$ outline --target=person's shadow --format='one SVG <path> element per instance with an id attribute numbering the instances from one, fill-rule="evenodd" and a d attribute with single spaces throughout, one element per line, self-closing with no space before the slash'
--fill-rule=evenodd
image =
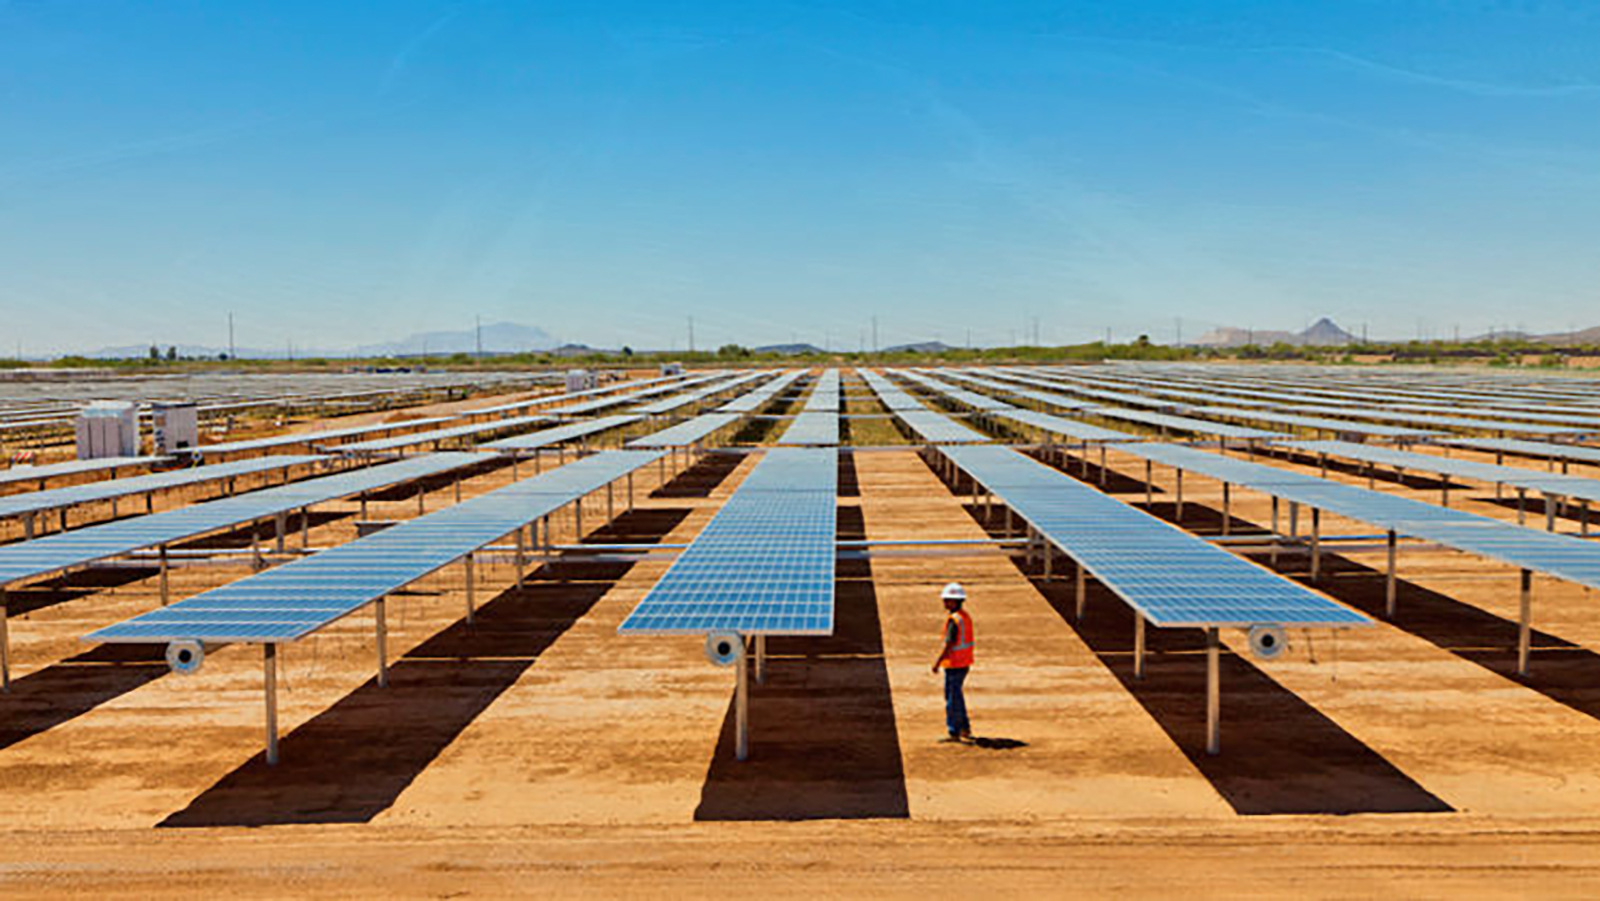
<path id="1" fill-rule="evenodd" d="M 971 741 L 972 745 L 980 749 L 1006 751 L 1026 747 L 1029 743 L 1018 739 L 994 737 L 975 736 Z"/>

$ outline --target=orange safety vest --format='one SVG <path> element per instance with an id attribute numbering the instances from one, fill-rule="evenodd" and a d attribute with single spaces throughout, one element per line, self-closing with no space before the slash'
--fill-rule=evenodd
<path id="1" fill-rule="evenodd" d="M 951 612 L 949 620 L 958 624 L 957 640 L 944 657 L 944 665 L 949 668 L 968 668 L 973 664 L 974 632 L 972 617 L 964 610 Z"/>

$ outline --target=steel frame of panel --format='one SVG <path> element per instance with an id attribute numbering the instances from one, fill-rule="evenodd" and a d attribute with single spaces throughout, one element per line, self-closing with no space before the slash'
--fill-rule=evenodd
<path id="1" fill-rule="evenodd" d="M 776 448 L 769 450 L 725 504 L 617 628 L 620 635 L 728 634 L 737 642 L 735 698 L 738 760 L 748 757 L 748 672 L 751 642 L 764 677 L 765 635 L 825 635 L 832 634 L 837 527 L 837 449 Z"/>
<path id="2" fill-rule="evenodd" d="M 1300 505 L 1327 510 L 1349 519 L 1373 524 L 1394 535 L 1404 535 L 1510 565 L 1524 572 L 1539 572 L 1591 588 L 1600 588 L 1600 548 L 1583 538 L 1509 524 L 1492 518 L 1383 493 L 1179 446 L 1147 444 L 1127 446 L 1126 452 L 1164 465 L 1185 469 L 1271 495 L 1290 502 L 1290 540 L 1296 540 L 1294 515 Z M 1391 547 L 1386 578 L 1386 611 L 1393 616 L 1396 556 Z M 1527 582 L 1528 597 L 1519 614 L 1519 636 L 1531 635 L 1531 581 Z M 1528 675 L 1528 656 L 1519 654 L 1519 675 Z M 1315 566 L 1320 534 L 1313 532 L 1312 553 Z"/>
<path id="3" fill-rule="evenodd" d="M 459 453 L 431 455 L 307 480 L 129 520 L 118 521 L 0 548 L 0 621 L 7 616 L 5 590 L 11 584 L 151 547 L 159 548 L 217 530 L 253 524 L 287 510 L 301 509 L 397 484 L 415 481 L 481 461 L 480 455 Z M 256 541 L 256 531 L 252 527 L 252 542 Z"/>
<path id="4" fill-rule="evenodd" d="M 258 643 L 264 646 L 267 763 L 277 763 L 275 659 L 278 645 L 296 641 L 370 605 L 374 610 L 377 685 L 387 687 L 386 598 L 390 594 L 459 560 L 471 578 L 471 554 L 512 532 L 518 541 L 518 583 L 520 587 L 523 536 L 527 526 L 611 484 L 663 456 L 661 451 L 606 451 L 384 530 L 91 633 L 83 640 L 95 642 L 145 642 Z M 472 591 L 469 585 L 467 618 L 473 620 Z"/>
<path id="5" fill-rule="evenodd" d="M 1051 544 L 1076 563 L 1077 616 L 1082 617 L 1086 575 L 1093 575 L 1135 611 L 1136 676 L 1143 676 L 1143 633 L 1146 622 L 1160 627 L 1197 627 L 1206 630 L 1208 647 L 1208 754 L 1220 752 L 1220 714 L 1218 662 L 1213 652 L 1218 627 L 1249 628 L 1262 625 L 1341 628 L 1371 624 L 1369 619 L 1286 579 L 1010 449 L 991 446 L 940 448 L 947 474 L 958 468 L 986 492 L 985 511 L 990 508 L 988 497 L 997 497 L 1025 523 L 1031 538 L 1037 535 L 1048 579 Z M 1180 592 L 1184 598 L 1220 591 L 1230 596 L 1235 592 L 1252 595 L 1247 603 L 1255 605 L 1249 616 L 1239 617 L 1238 601 L 1228 600 L 1222 613 L 1201 616 L 1175 615 L 1162 600 Z"/>

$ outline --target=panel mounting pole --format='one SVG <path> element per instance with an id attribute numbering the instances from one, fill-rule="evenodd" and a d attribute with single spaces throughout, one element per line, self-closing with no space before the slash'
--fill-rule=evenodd
<path id="1" fill-rule="evenodd" d="M 1523 487 L 1517 487 L 1517 521 L 1519 526 L 1525 524 L 1526 489 Z"/>
<path id="2" fill-rule="evenodd" d="M 279 740 L 277 720 L 277 643 L 263 643 L 263 660 L 265 723 L 265 757 L 267 765 L 276 765 L 279 761 Z"/>
<path id="3" fill-rule="evenodd" d="M 749 675 L 748 671 L 749 663 L 747 657 L 745 640 L 741 637 L 739 641 L 739 653 L 735 662 L 737 670 L 735 691 L 736 733 L 736 760 L 743 761 L 749 757 L 749 728 L 748 713 Z"/>
<path id="4" fill-rule="evenodd" d="M 1311 511 L 1311 537 L 1310 541 L 1311 549 L 1310 576 L 1313 582 L 1319 580 L 1320 576 L 1321 553 L 1320 536 L 1320 508 L 1313 507 Z"/>
<path id="5" fill-rule="evenodd" d="M 386 601 L 383 596 L 375 601 L 375 628 L 377 667 L 377 683 L 380 688 L 386 688 L 388 684 L 387 645 Z"/>
<path id="6" fill-rule="evenodd" d="M 1532 571 L 1523 568 L 1520 573 L 1520 605 L 1517 674 L 1524 677 L 1528 675 L 1531 640 Z"/>
<path id="7" fill-rule="evenodd" d="M 1145 484 L 1146 504 L 1148 510 L 1153 504 L 1153 469 L 1151 461 L 1145 461 Z"/>
<path id="8" fill-rule="evenodd" d="M 1396 578 L 1397 536 L 1395 531 L 1391 530 L 1387 532 L 1387 561 L 1385 605 L 1386 617 L 1392 620 L 1395 615 L 1396 609 Z"/>
<path id="9" fill-rule="evenodd" d="M 1081 621 L 1084 614 L 1086 599 L 1086 569 L 1080 561 L 1076 566 L 1075 597 L 1075 620 Z"/>
<path id="10" fill-rule="evenodd" d="M 1230 534 L 1231 526 L 1231 485 L 1227 482 L 1223 482 L 1222 489 L 1223 511 L 1221 529 L 1221 534 L 1226 537 Z"/>
<path id="11" fill-rule="evenodd" d="M 1551 495 L 1546 493 L 1542 495 L 1546 516 L 1546 525 L 1547 531 L 1555 531 L 1556 525 L 1556 521 L 1557 505 Z"/>
<path id="12" fill-rule="evenodd" d="M 165 543 L 159 546 L 159 579 L 160 599 L 162 606 L 167 606 L 170 600 L 169 583 L 169 562 L 168 547 Z"/>
<path id="13" fill-rule="evenodd" d="M 8 602 L 6 591 L 0 587 L 0 693 L 10 693 Z"/>
<path id="14" fill-rule="evenodd" d="M 1099 447 L 1100 453 L 1100 463 L 1099 480 L 1102 487 L 1107 486 L 1107 451 L 1106 446 L 1103 442 Z"/>
<path id="15" fill-rule="evenodd" d="M 765 679 L 766 659 L 766 635 L 757 635 L 754 640 L 755 644 L 755 676 L 757 684 L 764 684 Z"/>
<path id="16" fill-rule="evenodd" d="M 285 511 L 279 511 L 274 515 L 275 537 L 275 552 L 281 556 L 285 550 L 285 534 L 287 527 L 287 516 Z"/>
<path id="17" fill-rule="evenodd" d="M 464 556 L 466 607 L 466 619 L 469 626 L 475 623 L 475 575 L 474 556 L 469 553 Z"/>
<path id="18" fill-rule="evenodd" d="M 514 564 L 516 579 L 516 585 L 519 589 L 523 587 L 525 561 L 524 560 L 526 540 L 524 530 L 519 526 L 515 531 L 515 540 L 516 544 Z"/>
<path id="19" fill-rule="evenodd" d="M 1176 486 L 1176 493 L 1175 500 L 1176 504 L 1175 515 L 1175 522 L 1181 523 L 1183 516 L 1184 497 L 1183 494 L 1183 468 L 1177 468 L 1175 472 Z"/>
<path id="20" fill-rule="evenodd" d="M 1220 754 L 1220 645 L 1217 627 L 1206 628 L 1207 679 L 1206 690 L 1207 744 L 1206 753 L 1213 756 Z"/>
<path id="21" fill-rule="evenodd" d="M 1144 675 L 1144 668 L 1146 644 L 1146 623 L 1144 615 L 1136 610 L 1134 614 L 1135 622 L 1134 647 L 1134 677 L 1141 680 Z"/>

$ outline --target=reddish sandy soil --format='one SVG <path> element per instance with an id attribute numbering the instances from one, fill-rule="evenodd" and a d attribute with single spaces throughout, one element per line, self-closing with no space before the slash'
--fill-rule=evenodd
<path id="1" fill-rule="evenodd" d="M 24 588 L 13 595 L 14 692 L 0 698 L 0 891 L 6 898 L 51 895 L 424 896 L 542 894 L 612 897 L 725 894 L 922 897 L 954 891 L 1041 896 L 1104 894 L 1594 897 L 1600 890 L 1600 654 L 1600 617 L 1585 590 L 1539 578 L 1533 675 L 1515 678 L 1516 573 L 1460 554 L 1406 547 L 1396 621 L 1342 634 L 1293 632 L 1290 653 L 1272 663 L 1227 653 L 1223 668 L 1223 755 L 1203 753 L 1203 657 L 1198 632 L 1152 630 L 1146 678 L 1132 678 L 1132 620 L 1120 602 L 1092 586 L 1086 617 L 1076 622 L 1064 565 L 1050 581 L 993 548 L 935 555 L 888 552 L 840 563 L 836 636 L 772 641 L 768 678 L 752 692 L 752 759 L 732 759 L 731 671 L 707 665 L 697 639 L 618 637 L 615 628 L 668 564 L 664 553 L 634 564 L 562 558 L 539 567 L 520 590 L 508 559 L 483 566 L 478 623 L 466 626 L 461 567 L 428 578 L 390 601 L 391 686 L 375 687 L 371 612 L 362 612 L 283 652 L 280 700 L 283 763 L 269 768 L 261 757 L 261 658 L 253 647 L 217 648 L 194 677 L 168 675 L 159 647 L 92 648 L 78 636 L 158 604 L 150 569 L 98 569 Z M 857 453 L 841 470 L 841 536 L 984 538 L 984 520 L 908 449 Z M 605 496 L 589 501 L 590 540 L 677 543 L 692 539 L 755 461 L 714 455 L 660 485 L 654 466 L 640 473 L 636 507 L 605 527 Z M 953 578 L 968 584 L 980 647 L 968 694 L 983 747 L 945 745 L 939 679 L 928 671 L 941 621 L 936 590 Z M 1317 588 L 1368 613 L 1382 613 L 1381 549 L 1330 553 Z M 1216 531 L 1221 489 L 1190 475 L 1185 484 L 1185 527 Z M 321 547 L 353 538 L 354 504 L 314 512 L 310 542 Z M 244 565 L 180 568 L 174 590 L 183 597 L 247 574 Z M 1143 465 L 1113 452 L 1108 490 L 1141 505 Z M 1451 503 L 1514 520 L 1483 486 L 1460 486 Z M 1239 525 L 1271 518 L 1265 498 L 1237 491 L 1232 511 Z M 415 516 L 409 488 L 374 504 L 371 518 Z M 1172 473 L 1157 468 L 1154 513 L 1173 517 Z M 502 468 L 462 482 L 464 498 L 508 483 Z M 1379 489 L 1438 500 L 1434 482 L 1378 483 Z M 1370 534 L 1371 528 L 1327 517 L 1326 533 Z M 453 502 L 451 484 L 430 485 L 429 510 Z M 1307 580 L 1305 557 L 1282 556 L 1283 572 Z M 561 518 L 555 540 L 572 540 L 572 519 Z M 1229 649 L 1244 652 L 1243 635 L 1223 634 Z M 207 544 L 247 546 L 237 533 Z"/>

